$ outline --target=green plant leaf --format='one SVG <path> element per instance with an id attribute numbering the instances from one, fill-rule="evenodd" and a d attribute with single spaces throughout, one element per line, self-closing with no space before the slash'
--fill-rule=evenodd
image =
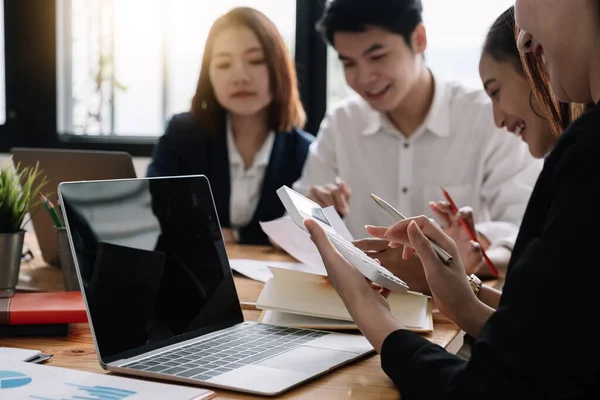
<path id="1" fill-rule="evenodd" d="M 21 231 L 23 227 L 23 221 L 31 207 L 36 207 L 41 202 L 38 198 L 40 191 L 47 183 L 47 179 L 40 168 L 38 163 L 33 167 L 27 167 L 21 168 L 20 162 L 15 165 L 10 165 L 0 166 L 0 233 L 13 233 Z"/>

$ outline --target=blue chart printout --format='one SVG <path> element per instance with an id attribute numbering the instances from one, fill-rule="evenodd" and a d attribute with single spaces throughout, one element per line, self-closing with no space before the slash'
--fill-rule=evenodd
<path id="1" fill-rule="evenodd" d="M 0 361 L 0 399 L 69 400 L 135 400 L 140 399 L 155 400 L 203 400 L 212 398 L 215 394 L 211 391 L 206 389 L 151 382 L 104 374 L 98 374 L 55 367 L 14 361 L 10 362 Z"/>

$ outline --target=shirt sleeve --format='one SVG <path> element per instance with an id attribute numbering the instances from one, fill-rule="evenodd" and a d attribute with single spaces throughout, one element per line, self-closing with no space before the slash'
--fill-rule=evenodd
<path id="1" fill-rule="evenodd" d="M 340 134 L 337 130 L 336 118 L 335 114 L 329 114 L 323 120 L 321 124 L 315 141 L 311 143 L 303 170 L 301 178 L 293 184 L 293 189 L 305 195 L 309 194 L 312 186 L 330 183 L 334 183 L 339 171 L 337 164 L 336 143 L 336 136 Z"/>
<path id="2" fill-rule="evenodd" d="M 483 182 L 481 195 L 489 213 L 489 221 L 477 223 L 475 228 L 490 241 L 492 247 L 503 246 L 512 250 L 524 213 L 535 184 L 543 165 L 543 161 L 533 158 L 530 154 L 527 146 L 516 137 L 512 137 L 505 131 L 495 130 L 487 147 L 485 158 Z"/>
<path id="3" fill-rule="evenodd" d="M 545 214 L 541 235 L 531 231 L 533 237 L 509 271 L 499 308 L 490 318 L 473 346 L 471 360 L 465 362 L 410 332 L 398 331 L 391 334 L 384 342 L 381 355 L 383 368 L 399 388 L 403 399 L 537 399 L 590 398 L 598 392 L 598 361 L 600 354 L 593 318 L 600 306 L 600 301 L 596 295 L 600 272 L 600 253 L 596 252 L 597 236 L 593 234 L 600 224 L 600 214 L 593 212 L 600 193 L 600 189 L 592 177 L 600 176 L 600 165 L 594 157 L 598 147 L 597 143 L 592 146 L 583 145 L 561 158 L 554 176 L 544 176 L 553 181 L 544 183 L 549 189 L 540 196 L 552 193 L 552 198 L 537 198 L 533 208 Z M 577 210 L 593 210 L 581 214 Z M 573 265 L 577 270 L 567 268 Z"/>

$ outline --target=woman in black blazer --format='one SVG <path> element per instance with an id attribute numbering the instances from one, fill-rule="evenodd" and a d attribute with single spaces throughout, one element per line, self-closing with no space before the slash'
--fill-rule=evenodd
<path id="1" fill-rule="evenodd" d="M 224 240 L 246 244 L 269 244 L 269 240 L 260 227 L 259 222 L 272 220 L 282 216 L 285 211 L 275 192 L 282 185 L 291 186 L 300 176 L 313 137 L 300 129 L 305 123 L 305 114 L 299 96 L 294 65 L 283 40 L 275 25 L 263 14 L 251 8 L 241 7 L 233 9 L 215 21 L 207 38 L 198 84 L 190 112 L 175 115 L 155 148 L 152 161 L 148 168 L 147 176 L 164 176 L 204 174 L 210 181 Z"/>
<path id="2" fill-rule="evenodd" d="M 462 360 L 422 337 L 405 329 L 390 313 L 384 298 L 365 283 L 364 277 L 335 250 L 319 226 L 312 221 L 305 222 L 327 266 L 329 279 L 340 295 L 357 325 L 381 355 L 382 367 L 400 390 L 403 399 L 596 399 L 600 389 L 600 349 L 597 345 L 598 333 L 592 322 L 600 307 L 600 300 L 597 294 L 600 276 L 597 228 L 600 224 L 600 216 L 596 211 L 600 190 L 597 182 L 600 172 L 600 1 L 517 0 L 515 7 L 517 25 L 521 28 L 518 42 L 520 50 L 534 59 L 548 74 L 553 93 L 563 103 L 595 103 L 594 107 L 569 125 L 547 157 L 524 217 L 508 268 L 505 285 L 496 311 L 488 306 L 480 298 L 486 293 L 479 281 L 467 278 L 455 243 L 436 224 L 422 216 L 399 222 L 385 233 L 393 246 L 404 246 L 404 256 L 411 256 L 414 250 L 421 259 L 434 301 L 440 310 L 475 338 L 470 361 Z M 454 256 L 453 264 L 445 267 L 432 249 L 429 238 Z M 535 86 L 536 94 L 544 106 L 551 110 L 550 99 Z"/>

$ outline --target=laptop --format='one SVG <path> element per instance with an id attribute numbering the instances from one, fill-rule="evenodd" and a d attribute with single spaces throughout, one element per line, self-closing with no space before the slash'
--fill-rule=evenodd
<path id="1" fill-rule="evenodd" d="M 95 344 L 101 366 L 109 371 L 265 395 L 276 395 L 308 380 L 373 352 L 373 348 L 363 336 L 306 329 L 298 329 L 244 321 L 208 179 L 204 175 L 61 183 L 59 190 L 69 238 Z"/>
<path id="2" fill-rule="evenodd" d="M 14 164 L 20 163 L 24 167 L 28 166 L 35 167 L 37 161 L 47 178 L 48 184 L 43 188 L 43 192 L 49 194 L 48 198 L 57 206 L 57 187 L 59 183 L 66 181 L 95 180 L 129 178 L 136 178 L 134 166 L 130 155 L 125 152 L 93 151 L 56 149 L 21 148 L 12 148 L 11 152 Z M 52 221 L 41 206 L 31 211 L 31 221 L 39 243 L 39 247 L 43 257 L 46 262 L 53 265 L 59 265 L 57 236 L 53 229 Z M 39 199 L 32 199 L 32 204 L 37 203 Z"/>

